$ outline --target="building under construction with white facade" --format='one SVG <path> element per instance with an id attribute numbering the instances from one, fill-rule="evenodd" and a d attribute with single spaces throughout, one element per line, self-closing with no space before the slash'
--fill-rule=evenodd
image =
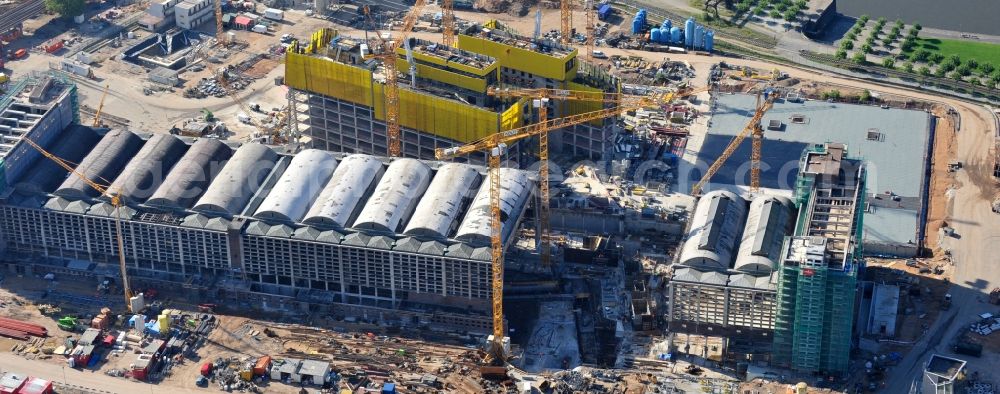
<path id="1" fill-rule="evenodd" d="M 670 332 L 727 338 L 723 353 L 735 360 L 769 361 L 772 365 L 804 372 L 845 373 L 848 364 L 855 307 L 857 274 L 861 263 L 861 234 L 865 186 L 865 162 L 847 157 L 847 148 L 844 144 L 829 143 L 810 147 L 802 154 L 794 201 L 781 197 L 757 196 L 748 204 L 742 197 L 727 191 L 712 191 L 699 200 L 670 281 L 668 323 Z"/>
<path id="2" fill-rule="evenodd" d="M 794 208 L 790 200 L 781 197 L 759 196 L 748 202 L 736 194 L 726 191 L 713 191 L 703 196 L 697 204 L 686 241 L 680 246 L 679 259 L 669 285 L 669 304 L 668 319 L 670 332 L 733 338 L 731 352 L 752 354 L 770 350 L 758 347 L 738 348 L 744 343 L 769 343 L 774 321 L 776 286 L 772 273 L 776 268 L 783 238 L 791 233 Z"/>
<path id="3" fill-rule="evenodd" d="M 426 324 L 483 333 L 490 329 L 489 189 L 485 169 L 465 164 L 382 158 L 359 154 L 339 154 L 309 149 L 299 152 L 286 152 L 258 144 L 227 144 L 211 139 L 191 139 L 162 134 L 140 135 L 125 131 L 98 132 L 73 125 L 42 146 L 54 154 L 79 163 L 75 170 L 92 178 L 112 181 L 110 192 L 122 196 L 126 205 L 117 212 L 107 199 L 40 154 L 19 158 L 30 171 L 8 180 L 12 186 L 0 196 L 0 227 L 8 270 L 21 273 L 44 272 L 115 276 L 118 260 L 114 218 L 122 217 L 127 270 L 133 282 L 161 281 L 188 288 L 193 295 L 250 302 L 250 308 L 298 308 L 309 312 L 358 317 L 405 325 Z M 509 243 L 532 199 L 534 179 L 526 172 L 504 168 L 501 177 L 505 242 Z"/>

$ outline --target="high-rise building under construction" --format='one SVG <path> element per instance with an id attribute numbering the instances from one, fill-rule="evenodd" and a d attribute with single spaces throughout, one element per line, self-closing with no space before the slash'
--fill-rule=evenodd
<path id="1" fill-rule="evenodd" d="M 802 156 L 795 194 L 799 215 L 794 234 L 784 242 L 778 273 L 777 306 L 774 328 L 773 364 L 804 372 L 846 373 L 848 368 L 857 291 L 858 271 L 862 264 L 861 253 L 862 220 L 865 191 L 865 168 L 861 160 L 848 158 L 846 145 L 829 143 L 806 150 Z"/>
<path id="2" fill-rule="evenodd" d="M 494 133 L 519 127 L 538 121 L 531 100 L 504 101 L 486 94 L 490 87 L 509 86 L 615 92 L 619 90 L 619 82 L 598 69 L 578 62 L 576 49 L 563 46 L 549 39 L 521 37 L 496 21 L 475 25 L 458 34 L 458 48 L 411 38 L 397 49 L 396 65 L 399 75 L 399 111 L 401 155 L 431 160 L 435 148 L 445 148 L 473 141 Z M 367 41 L 339 35 L 334 29 L 323 29 L 287 53 L 285 82 L 307 107 L 297 120 L 302 135 L 309 138 L 312 147 L 331 151 L 387 155 L 385 88 L 385 73 L 381 63 L 372 58 Z M 599 159 L 605 150 L 613 128 L 612 121 L 596 121 L 570 127 L 551 136 L 550 147 L 576 157 Z M 549 118 L 601 109 L 601 102 L 549 102 Z M 515 155 L 520 151 L 511 147 Z"/>

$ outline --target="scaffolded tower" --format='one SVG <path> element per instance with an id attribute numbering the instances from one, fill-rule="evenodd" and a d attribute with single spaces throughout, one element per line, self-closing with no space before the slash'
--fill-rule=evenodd
<path id="1" fill-rule="evenodd" d="M 778 308 L 775 322 L 773 364 L 805 372 L 845 373 L 848 367 L 853 319 L 856 297 L 857 274 L 861 263 L 862 209 L 864 203 L 865 169 L 861 160 L 847 158 L 844 144 L 827 144 L 809 149 L 803 153 L 796 189 L 796 204 L 800 208 L 794 236 L 786 240 L 782 253 L 777 300 Z"/>

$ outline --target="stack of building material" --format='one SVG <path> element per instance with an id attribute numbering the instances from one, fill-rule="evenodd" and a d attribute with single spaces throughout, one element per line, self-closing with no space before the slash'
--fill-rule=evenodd
<path id="1" fill-rule="evenodd" d="M 26 340 L 28 336 L 45 337 L 47 336 L 47 329 L 42 326 L 4 317 L 0 317 L 0 335 L 17 339 Z"/>

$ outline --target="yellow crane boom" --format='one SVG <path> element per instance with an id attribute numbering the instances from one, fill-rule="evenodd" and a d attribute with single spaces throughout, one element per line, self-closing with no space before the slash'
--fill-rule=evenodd
<path id="1" fill-rule="evenodd" d="M 752 161 L 751 172 L 751 192 L 756 193 L 759 189 L 760 161 L 762 140 L 763 136 L 760 121 L 765 113 L 772 108 L 775 95 L 769 88 L 763 93 L 763 102 L 761 102 L 761 94 L 758 94 L 756 108 L 754 115 L 744 128 L 731 140 L 729 144 L 715 161 L 711 165 L 699 181 L 692 187 L 691 194 L 695 196 L 700 196 L 703 188 L 734 152 L 745 138 L 753 132 L 754 140 L 751 156 Z"/>
<path id="2" fill-rule="evenodd" d="M 52 154 L 30 139 L 26 137 L 21 139 L 45 157 L 53 161 L 66 170 L 83 181 L 90 187 L 95 190 L 100 194 L 109 198 L 116 213 L 115 220 L 117 247 L 119 258 L 119 263 L 124 291 L 126 308 L 132 313 L 130 300 L 133 295 L 131 291 L 127 274 L 121 218 L 121 210 L 123 203 L 118 193 L 109 192 L 107 188 L 89 179 L 64 160 Z"/>
<path id="3" fill-rule="evenodd" d="M 103 108 L 106 96 L 107 96 L 110 85 L 106 84 L 105 88 L 103 93 L 98 107 L 95 112 L 93 123 L 93 127 L 100 127 L 100 118 Z"/>

